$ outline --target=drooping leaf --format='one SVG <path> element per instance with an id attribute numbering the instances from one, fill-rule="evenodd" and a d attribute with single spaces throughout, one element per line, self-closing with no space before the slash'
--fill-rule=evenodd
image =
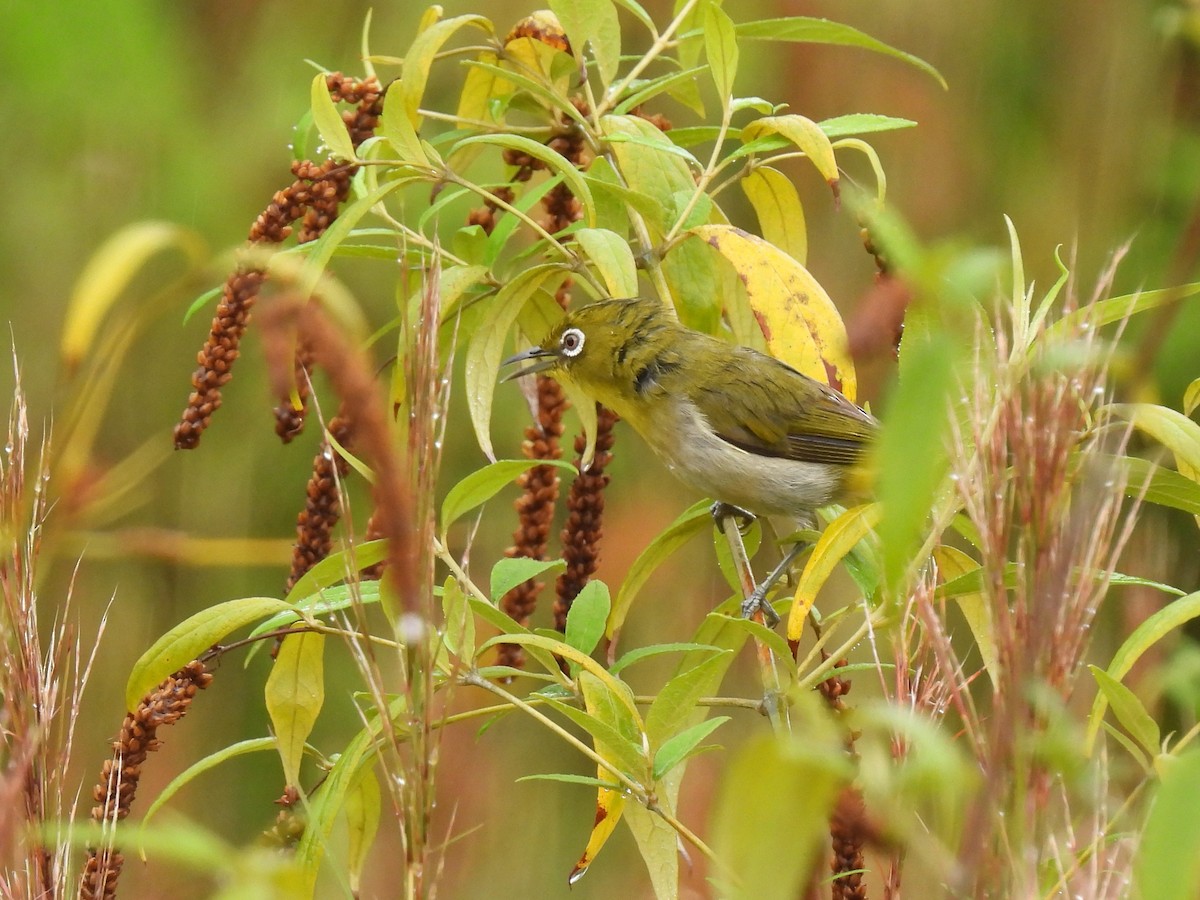
<path id="1" fill-rule="evenodd" d="M 917 57 L 889 46 L 850 26 L 823 19 L 798 16 L 742 23 L 736 26 L 738 36 L 747 39 L 829 44 L 862 48 L 907 62 L 933 77 L 944 88 L 948 88 L 945 80 L 935 68 Z"/>
<path id="2" fill-rule="evenodd" d="M 588 225 L 594 225 L 595 206 L 589 186 L 577 168 L 563 156 L 545 145 L 521 135 L 506 133 L 477 135 L 461 139 L 455 145 L 455 154 L 462 150 L 475 145 L 495 146 L 507 150 L 514 150 L 528 155 L 546 164 L 550 171 L 562 177 L 564 182 L 581 204 Z"/>
<path id="3" fill-rule="evenodd" d="M 1175 629 L 1200 616 L 1200 592 L 1196 592 L 1173 601 L 1144 620 L 1120 646 L 1105 671 L 1112 680 L 1119 681 L 1127 674 L 1140 657 Z M 1097 695 L 1089 715 L 1086 738 L 1088 753 L 1092 751 L 1108 702 L 1107 698 L 1102 692 Z"/>
<path id="4" fill-rule="evenodd" d="M 147 693 L 175 672 L 231 633 L 260 618 L 292 608 L 282 600 L 268 597 L 249 597 L 222 602 L 198 612 L 163 635 L 134 664 L 127 682 L 125 696 L 128 711 L 132 711 Z"/>
<path id="5" fill-rule="evenodd" d="M 605 633 L 610 639 L 620 629 L 634 600 L 653 572 L 671 555 L 695 535 L 707 529 L 711 523 L 710 504 L 705 500 L 689 508 L 651 541 L 632 564 L 621 585 L 609 616 Z"/>
<path id="6" fill-rule="evenodd" d="M 325 635 L 313 632 L 287 635 L 283 640 L 265 687 L 265 703 L 277 741 L 287 784 L 294 787 L 301 784 L 299 773 L 305 745 L 323 705 L 324 699 L 323 659 Z"/>
<path id="7" fill-rule="evenodd" d="M 593 653 L 603 635 L 611 604 L 608 586 L 601 581 L 593 579 L 588 582 L 574 599 L 568 612 L 565 634 L 566 642 L 587 655 Z"/>
<path id="8" fill-rule="evenodd" d="M 765 166 L 756 168 L 739 183 L 754 209 L 764 238 L 786 252 L 802 265 L 806 263 L 807 249 L 807 232 L 803 208 L 794 184 L 781 171 Z"/>
<path id="9" fill-rule="evenodd" d="M 550 572 L 565 571 L 566 565 L 562 559 L 548 560 L 540 560 L 524 557 L 500 558 L 494 565 L 491 574 L 490 595 L 495 603 L 516 586 Z"/>
<path id="10" fill-rule="evenodd" d="M 1161 751 L 1161 733 L 1159 727 L 1132 690 L 1097 666 L 1089 665 L 1089 669 L 1117 719 L 1134 740 L 1139 748 L 1151 759 Z"/>
<path id="11" fill-rule="evenodd" d="M 174 250 L 182 252 L 188 268 L 199 266 L 206 252 L 204 243 L 196 233 L 167 222 L 147 221 L 126 226 L 107 239 L 95 252 L 76 281 L 64 315 L 60 351 L 63 362 L 68 372 L 74 371 L 91 348 L 105 315 L 113 308 L 137 275 L 152 257 Z"/>
<path id="12" fill-rule="evenodd" d="M 995 688 L 999 686 L 999 655 L 990 605 L 980 589 L 957 594 L 954 597 L 971 631 L 984 666 Z M 934 559 L 945 584 L 970 572 L 981 571 L 979 563 L 959 549 L 946 545 L 940 545 L 934 549 Z"/>
<path id="13" fill-rule="evenodd" d="M 805 623 L 819 591 L 840 561 L 847 556 L 854 547 L 878 525 L 883 515 L 883 510 L 878 502 L 850 508 L 826 527 L 811 554 L 797 583 L 793 604 L 788 617 L 787 632 L 789 641 L 798 641 L 802 635 Z"/>
<path id="14" fill-rule="evenodd" d="M 443 535 L 455 521 L 467 512 L 486 502 L 526 470 L 541 465 L 549 465 L 568 471 L 575 471 L 570 463 L 560 460 L 524 460 L 502 460 L 491 463 L 471 473 L 448 491 L 442 505 L 441 520 Z"/>
<path id="15" fill-rule="evenodd" d="M 751 122 L 742 129 L 742 141 L 748 142 L 767 135 L 776 134 L 786 138 L 807 156 L 827 183 L 836 191 L 839 176 L 833 148 L 828 136 L 817 123 L 801 115 L 788 114 L 779 116 L 764 117 Z"/>
<path id="16" fill-rule="evenodd" d="M 337 110 L 327 87 L 327 73 L 318 73 L 311 83 L 310 98 L 314 125 L 318 131 L 331 156 L 336 159 L 355 160 L 354 147 L 345 124 Z"/>
<path id="17" fill-rule="evenodd" d="M 566 276 L 563 270 L 555 265 L 544 265 L 525 270 L 505 285 L 489 303 L 486 314 L 467 344 L 464 366 L 469 413 L 480 446 L 488 460 L 495 460 L 490 433 L 490 422 L 493 397 L 506 338 L 521 309 L 531 296 L 549 283 Z"/>

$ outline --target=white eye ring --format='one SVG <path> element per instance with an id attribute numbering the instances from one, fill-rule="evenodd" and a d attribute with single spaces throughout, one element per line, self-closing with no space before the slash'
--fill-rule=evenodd
<path id="1" fill-rule="evenodd" d="M 564 355 L 570 358 L 576 357 L 582 352 L 585 342 L 585 335 L 579 328 L 570 328 L 564 331 L 560 339 L 560 347 Z"/>

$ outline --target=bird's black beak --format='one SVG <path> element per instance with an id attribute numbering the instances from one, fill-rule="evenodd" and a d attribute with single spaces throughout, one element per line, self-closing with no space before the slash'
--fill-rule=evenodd
<path id="1" fill-rule="evenodd" d="M 503 367 L 528 361 L 532 361 L 530 365 L 525 366 L 505 376 L 501 381 L 509 381 L 527 375 L 542 372 L 554 366 L 557 360 L 557 355 L 554 351 L 535 346 L 509 357 L 501 363 Z"/>

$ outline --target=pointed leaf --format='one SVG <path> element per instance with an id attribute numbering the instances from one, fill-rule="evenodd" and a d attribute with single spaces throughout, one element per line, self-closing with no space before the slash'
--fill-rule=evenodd
<path id="1" fill-rule="evenodd" d="M 787 624 L 788 641 L 797 641 L 802 636 L 804 625 L 818 593 L 840 561 L 866 536 L 878 525 L 882 517 L 882 507 L 876 503 L 850 508 L 826 527 L 807 562 L 797 584 Z"/>
<path id="2" fill-rule="evenodd" d="M 223 602 L 196 613 L 158 639 L 134 664 L 127 683 L 125 696 L 128 711 L 133 711 L 144 696 L 168 677 L 231 633 L 265 616 L 292 608 L 279 599 L 267 597 L 249 597 Z"/>
<path id="3" fill-rule="evenodd" d="M 313 121 L 332 158 L 352 161 L 356 158 L 353 145 L 345 123 L 342 119 L 332 99 L 327 86 L 327 73 L 319 73 L 312 79 L 310 95 Z"/>
<path id="4" fill-rule="evenodd" d="M 1117 719 L 1148 757 L 1153 758 L 1161 751 L 1161 734 L 1158 726 L 1132 690 L 1097 666 L 1089 665 L 1090 670 L 1100 690 L 1106 698 Z"/>
<path id="5" fill-rule="evenodd" d="M 700 722 L 665 741 L 654 758 L 653 777 L 658 780 L 675 767 L 698 752 L 699 744 L 721 725 L 730 720 L 730 716 L 720 716 Z"/>
<path id="6" fill-rule="evenodd" d="M 828 184 L 835 189 L 839 178 L 836 160 L 830 139 L 817 123 L 801 115 L 790 114 L 779 116 L 765 117 L 751 122 L 742 129 L 741 137 L 744 143 L 776 133 L 790 141 L 808 157 Z"/>
<path id="7" fill-rule="evenodd" d="M 441 513 L 441 526 L 443 535 L 454 522 L 464 514 L 488 501 L 502 489 L 512 484 L 519 474 L 537 466 L 546 465 L 573 472 L 574 468 L 569 462 L 558 460 L 522 460 L 498 460 L 468 475 L 450 489 L 443 501 Z"/>
<path id="8" fill-rule="evenodd" d="M 859 113 L 845 115 L 823 120 L 818 123 L 822 131 L 832 140 L 852 135 L 882 132 L 915 127 L 918 123 L 912 120 L 875 114 Z"/>
<path id="9" fill-rule="evenodd" d="M 976 590 L 958 594 L 954 596 L 972 633 L 984 667 L 988 673 L 994 687 L 998 687 L 1000 678 L 999 659 L 991 608 L 982 592 Z M 962 551 L 946 545 L 940 545 L 934 549 L 934 557 L 944 584 L 973 572 L 981 572 L 979 563 Z"/>
<path id="10" fill-rule="evenodd" d="M 803 208 L 794 184 L 781 171 L 761 165 L 741 180 L 741 186 L 754 209 L 764 238 L 786 252 L 802 265 L 806 263 L 807 247 L 807 234 Z"/>
<path id="11" fill-rule="evenodd" d="M 595 207 L 590 188 L 580 172 L 570 161 L 545 145 L 524 136 L 509 133 L 476 135 L 459 140 L 455 145 L 454 153 L 472 146 L 480 145 L 495 146 L 524 153 L 546 164 L 550 171 L 562 177 L 566 185 L 581 205 L 588 225 L 594 225 Z"/>
<path id="12" fill-rule="evenodd" d="M 705 8 L 704 25 L 705 53 L 717 92 L 722 104 L 727 104 L 733 96 L 733 87 L 738 65 L 738 49 L 734 23 L 717 3 L 708 3 Z"/>
<path id="13" fill-rule="evenodd" d="M 1200 592 L 1195 592 L 1172 602 L 1142 622 L 1118 649 L 1106 670 L 1107 675 L 1118 682 L 1129 672 L 1140 657 L 1173 630 L 1200 616 Z M 1086 737 L 1088 752 L 1092 751 L 1097 733 L 1100 727 L 1108 701 L 1102 691 L 1097 695 L 1090 713 Z"/>
<path id="14" fill-rule="evenodd" d="M 611 603 L 608 587 L 604 582 L 592 579 L 588 582 L 572 602 L 567 617 L 565 636 L 567 643 L 586 654 L 593 654 L 603 634 Z"/>
<path id="15" fill-rule="evenodd" d="M 627 240 L 617 233 L 601 228 L 592 229 L 586 228 L 576 232 L 574 236 L 583 252 L 598 270 L 611 298 L 631 298 L 638 295 L 638 281 L 635 260 Z"/>
<path id="16" fill-rule="evenodd" d="M 735 27 L 740 38 L 839 45 L 862 48 L 907 62 L 932 76 L 944 88 L 948 88 L 945 80 L 935 68 L 917 57 L 891 47 L 847 25 L 823 19 L 798 16 L 741 23 Z"/>
<path id="17" fill-rule="evenodd" d="M 608 619 L 605 633 L 611 639 L 621 627 L 636 596 L 654 571 L 671 555 L 695 535 L 707 529 L 711 523 L 710 504 L 705 500 L 689 508 L 663 531 L 659 533 L 639 555 L 630 568 L 619 590 Z"/>
<path id="18" fill-rule="evenodd" d="M 277 746 L 276 739 L 269 737 L 244 740 L 219 750 L 190 765 L 182 772 L 173 778 L 167 785 L 156 792 L 153 800 L 142 818 L 141 826 L 145 825 L 178 791 L 204 773 L 215 768 L 227 760 L 248 754 L 267 751 L 274 752 Z"/>
<path id="19" fill-rule="evenodd" d="M 553 265 L 544 265 L 523 271 L 509 282 L 489 301 L 486 314 L 467 346 L 465 364 L 465 376 L 470 417 L 480 446 L 489 460 L 494 460 L 490 432 L 490 422 L 493 397 L 504 344 L 510 329 L 524 305 L 534 293 L 550 282 L 555 284 L 566 275 L 562 269 Z"/>
<path id="20" fill-rule="evenodd" d="M 381 816 L 381 792 L 376 774 L 370 766 L 363 766 L 346 793 L 344 805 L 348 834 L 347 863 L 350 887 L 355 896 L 359 896 L 361 876 L 366 860 L 377 834 Z"/>
<path id="21" fill-rule="evenodd" d="M 109 237 L 92 255 L 76 281 L 64 315 L 60 351 L 64 365 L 72 372 L 90 350 L 104 316 L 117 303 L 136 276 L 152 257 L 176 249 L 184 254 L 189 269 L 200 264 L 205 255 L 205 244 L 196 233 L 167 222 L 148 221 L 128 225 Z"/>
<path id="22" fill-rule="evenodd" d="M 265 705 L 272 722 L 288 786 L 301 785 L 299 773 L 305 745 L 323 705 L 324 695 L 323 657 L 325 638 L 324 634 L 309 632 L 289 635 L 283 640 L 265 686 Z"/>
<path id="23" fill-rule="evenodd" d="M 1200 793 L 1200 751 L 1193 750 L 1171 761 L 1164 771 L 1153 800 L 1133 865 L 1135 896 L 1157 900 L 1188 900 L 1200 895 L 1200 816 L 1196 815 L 1195 802 Z"/>
<path id="24" fill-rule="evenodd" d="M 499 559 L 493 567 L 490 580 L 490 596 L 495 603 L 516 586 L 550 572 L 558 572 L 566 570 L 566 564 L 562 559 L 548 560 L 539 560 L 525 557 Z"/>
<path id="25" fill-rule="evenodd" d="M 490 34 L 493 30 L 491 22 L 481 15 L 463 15 L 432 24 L 418 34 L 405 56 L 399 80 L 388 91 L 396 90 L 399 94 L 413 129 L 420 128 L 419 108 L 435 57 L 449 38 L 462 27 L 472 25 Z"/>

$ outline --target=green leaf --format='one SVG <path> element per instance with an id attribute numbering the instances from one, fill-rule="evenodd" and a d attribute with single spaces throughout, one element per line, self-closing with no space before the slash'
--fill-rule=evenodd
<path id="1" fill-rule="evenodd" d="M 1200 479 L 1200 425 L 1180 412 L 1166 407 L 1147 403 L 1113 404 L 1107 408 L 1159 442 L 1173 453 L 1181 474 Z"/>
<path id="2" fill-rule="evenodd" d="M 326 588 L 352 578 L 354 574 L 386 560 L 388 548 L 386 539 L 370 541 L 330 554 L 311 567 L 293 586 L 285 598 L 286 603 L 299 604 Z"/>
<path id="3" fill-rule="evenodd" d="M 496 226 L 487 238 L 484 260 L 489 267 L 494 267 L 511 238 L 524 223 L 521 218 L 507 211 L 498 218 Z M 563 182 L 560 176 L 554 176 L 542 180 L 527 189 L 511 204 L 514 209 L 527 214 L 554 188 Z"/>
<path id="4" fill-rule="evenodd" d="M 556 265 L 542 265 L 523 271 L 504 286 L 488 304 L 487 311 L 467 346 L 464 370 L 470 417 L 480 446 L 487 458 L 494 461 L 495 457 L 490 436 L 490 421 L 495 387 L 502 357 L 503 347 L 511 327 L 527 301 L 549 281 L 565 278 L 565 272 Z M 443 530 L 448 525 L 443 517 Z"/>
<path id="5" fill-rule="evenodd" d="M 879 476 L 879 496 L 884 510 L 878 529 L 886 585 L 896 587 L 907 570 L 922 534 L 937 490 L 947 469 L 944 435 L 949 423 L 944 411 L 954 378 L 955 351 L 948 340 L 929 338 L 913 340 L 905 338 L 905 365 L 879 440 L 878 459 L 882 461 Z"/>
<path id="6" fill-rule="evenodd" d="M 642 780 L 647 767 L 646 760 L 637 743 L 611 724 L 602 720 L 596 716 L 554 698 L 550 698 L 545 702 L 591 736 L 598 754 L 623 774 L 635 780 Z"/>
<path id="7" fill-rule="evenodd" d="M 654 571 L 671 555 L 695 535 L 706 530 L 711 523 L 710 502 L 701 501 L 688 509 L 653 539 L 633 563 L 619 589 L 606 628 L 606 634 L 610 639 L 620 629 L 636 596 Z"/>
<path id="8" fill-rule="evenodd" d="M 448 492 L 443 502 L 441 514 L 442 531 L 443 535 L 455 521 L 467 512 L 485 503 L 523 472 L 538 465 L 547 465 L 573 472 L 574 468 L 570 463 L 562 460 L 503 460 L 492 463 L 466 476 Z"/>
<path id="9" fill-rule="evenodd" d="M 453 576 L 447 576 L 443 586 L 442 599 L 443 613 L 445 624 L 445 644 L 449 651 L 462 660 L 473 660 L 476 643 L 474 618 L 465 594 Z"/>
<path id="10" fill-rule="evenodd" d="M 666 135 L 648 122 L 635 116 L 610 115 L 602 118 L 601 125 L 604 136 L 610 143 L 617 168 L 627 189 L 635 196 L 648 198 L 650 204 L 630 202 L 633 207 L 645 215 L 654 240 L 661 240 L 668 225 L 666 213 L 671 207 L 678 192 L 696 190 L 689 163 L 680 154 L 690 159 L 690 155 L 674 145 Z"/>
<path id="11" fill-rule="evenodd" d="M 496 562 L 491 572 L 490 595 L 495 603 L 516 586 L 549 572 L 565 571 L 566 564 L 562 559 L 548 560 L 539 560 L 526 557 L 502 558 Z"/>
<path id="12" fill-rule="evenodd" d="M 128 679 L 125 693 L 127 712 L 133 711 L 144 696 L 175 672 L 231 633 L 262 617 L 292 608 L 282 600 L 268 597 L 252 597 L 226 601 L 207 608 L 193 615 L 158 639 L 135 663 Z"/>
<path id="13" fill-rule="evenodd" d="M 711 695 L 715 692 L 732 661 L 734 654 L 726 650 L 722 650 L 681 671 L 669 680 L 659 692 L 646 714 L 646 733 L 653 751 L 660 748 L 697 714 L 702 718 L 707 716 L 707 710 L 699 710 L 696 705 L 701 697 Z"/>
<path id="14" fill-rule="evenodd" d="M 544 144 L 520 135 L 503 133 L 477 135 L 465 138 L 457 142 L 452 155 L 471 146 L 481 145 L 492 146 L 519 151 L 543 162 L 553 173 L 561 176 L 565 184 L 580 203 L 584 211 L 588 225 L 594 225 L 595 206 L 589 186 L 580 172 L 570 161 Z"/>
<path id="15" fill-rule="evenodd" d="M 347 790 L 344 803 L 348 835 L 347 862 L 351 890 L 355 896 L 360 896 L 361 874 L 378 831 L 381 815 L 381 792 L 375 772 L 370 766 L 363 766 L 359 770 L 356 778 Z"/>
<path id="16" fill-rule="evenodd" d="M 1069 339 L 1076 331 L 1097 328 L 1126 319 L 1135 315 L 1200 293 L 1200 282 L 1180 286 L 1120 296 L 1088 305 L 1065 315 L 1047 327 L 1042 338 L 1043 343 Z"/>
<path id="17" fill-rule="evenodd" d="M 1119 722 L 1134 739 L 1140 748 L 1152 759 L 1161 751 L 1161 734 L 1157 724 L 1134 693 L 1122 683 L 1097 666 L 1089 665 L 1089 669 Z"/>
<path id="18" fill-rule="evenodd" d="M 1131 497 L 1142 497 L 1145 501 L 1171 508 L 1178 509 L 1200 516 L 1200 483 L 1169 469 L 1164 468 L 1147 460 L 1130 457 L 1112 457 L 1114 465 L 1125 474 L 1125 494 Z"/>
<path id="19" fill-rule="evenodd" d="M 603 635 L 611 604 L 608 586 L 601 581 L 592 579 L 588 582 L 572 602 L 567 618 L 565 637 L 567 643 L 589 656 L 594 651 Z"/>
<path id="20" fill-rule="evenodd" d="M 606 88 L 615 77 L 620 63 L 621 41 L 620 27 L 615 6 L 611 0 L 550 0 L 550 8 L 554 12 L 567 35 L 578 60 L 583 61 L 583 46 L 585 41 L 591 45 L 602 85 Z"/>
<path id="21" fill-rule="evenodd" d="M 489 34 L 493 33 L 492 23 L 481 15 L 463 15 L 435 23 L 421 32 L 415 39 L 405 55 L 400 78 L 388 91 L 398 91 L 413 130 L 420 128 L 419 108 L 428 81 L 431 67 L 438 53 L 449 38 L 462 27 L 469 25 L 477 27 Z"/>
<path id="22" fill-rule="evenodd" d="M 813 866 L 821 862 L 819 851 L 837 795 L 849 779 L 848 762 L 806 745 L 801 738 L 785 735 L 757 737 L 735 754 L 722 779 L 712 819 L 712 846 L 723 865 L 717 868 L 719 896 L 749 900 L 789 900 L 801 895 L 811 876 Z M 737 883 L 730 883 L 728 873 L 736 873 Z M 788 828 L 778 828 L 779 823 L 787 821 Z"/>
<path id="23" fill-rule="evenodd" d="M 1185 391 L 1183 399 L 1183 410 L 1186 415 L 1191 416 L 1200 405 L 1200 377 L 1189 384 Z"/>
<path id="24" fill-rule="evenodd" d="M 719 648 L 692 642 L 672 642 L 663 644 L 657 644 L 636 648 L 624 654 L 609 667 L 609 671 L 614 675 L 628 667 L 649 658 L 669 653 L 687 653 L 700 650 L 709 650 L 713 652 L 719 652 Z"/>
<path id="25" fill-rule="evenodd" d="M 1173 760 L 1165 768 L 1142 833 L 1133 867 L 1136 895 L 1147 900 L 1188 900 L 1200 895 L 1200 816 L 1196 816 L 1196 799 L 1200 794 L 1200 751 L 1193 750 Z"/>
<path id="26" fill-rule="evenodd" d="M 1195 592 L 1172 602 L 1152 615 L 1140 624 L 1118 649 L 1106 670 L 1107 676 L 1119 682 L 1132 668 L 1139 658 L 1173 630 L 1200 616 L 1200 592 Z M 1092 750 L 1107 704 L 1107 697 L 1101 692 L 1096 698 L 1090 712 L 1086 739 L 1088 752 Z"/>
<path id="27" fill-rule="evenodd" d="M 857 113 L 830 118 L 817 122 L 820 129 L 832 140 L 852 135 L 883 132 L 915 127 L 918 123 L 912 120 L 876 114 Z"/>
<path id="28" fill-rule="evenodd" d="M 274 752 L 277 746 L 275 738 L 265 737 L 245 740 L 219 750 L 194 763 L 172 779 L 165 787 L 158 790 L 143 817 L 140 826 L 145 826 L 150 820 L 178 791 L 204 773 L 215 768 L 226 761 L 246 754 L 268 751 Z"/>
<path id="29" fill-rule="evenodd" d="M 385 92 L 382 114 L 380 118 L 380 132 L 393 148 L 401 161 L 423 167 L 429 165 L 429 160 L 415 130 L 416 124 L 411 117 L 404 93 L 397 84 L 396 89 L 390 89 Z"/>
<path id="30" fill-rule="evenodd" d="M 666 74 L 639 84 L 629 96 L 614 107 L 614 113 L 622 115 L 652 99 L 662 93 L 667 92 L 687 82 L 694 82 L 698 75 L 705 71 L 705 67 L 699 66 L 681 71 Z M 714 127 L 711 132 L 713 137 L 718 130 Z M 674 128 L 668 135 L 674 138 Z"/>
<path id="31" fill-rule="evenodd" d="M 311 83 L 310 97 L 314 124 L 333 158 L 352 161 L 356 158 L 353 145 L 346 126 L 331 97 L 326 83 L 327 73 L 318 73 Z"/>
<path id="32" fill-rule="evenodd" d="M 631 298 L 638 295 L 638 281 L 635 260 L 627 240 L 615 232 L 600 228 L 584 228 L 576 232 L 574 236 L 580 248 L 596 267 L 611 297 L 618 298 Z"/>
<path id="33" fill-rule="evenodd" d="M 803 208 L 797 190 L 789 178 L 777 170 L 766 166 L 756 168 L 741 181 L 741 186 L 754 209 L 759 221 L 762 237 L 786 252 L 802 265 L 806 264 L 807 248 L 807 233 Z"/>
<path id="34" fill-rule="evenodd" d="M 730 720 L 729 716 L 719 716 L 701 722 L 675 735 L 664 742 L 654 758 L 653 777 L 657 781 L 677 765 L 696 753 L 699 744 L 721 725 Z"/>
<path id="35" fill-rule="evenodd" d="M 323 705 L 324 699 L 323 659 L 325 636 L 319 633 L 309 632 L 289 635 L 283 640 L 265 687 L 265 703 L 277 740 L 287 784 L 295 787 L 301 784 L 299 773 L 305 745 Z"/>
<path id="36" fill-rule="evenodd" d="M 621 786 L 612 779 L 606 780 L 597 777 L 563 773 L 537 773 L 515 779 L 516 783 L 531 781 L 551 781 L 602 788 L 609 790 L 619 790 Z"/>
<path id="37" fill-rule="evenodd" d="M 716 2 L 710 2 L 706 5 L 704 21 L 705 54 L 710 68 L 715 86 L 722 105 L 727 105 L 732 97 L 738 62 L 738 49 L 734 24 L 730 18 Z"/>
<path id="38" fill-rule="evenodd" d="M 943 77 L 935 68 L 917 57 L 891 47 L 847 25 L 823 19 L 798 16 L 742 23 L 735 27 L 740 38 L 838 45 L 862 48 L 907 62 L 930 75 L 944 88 L 948 87 Z"/>

